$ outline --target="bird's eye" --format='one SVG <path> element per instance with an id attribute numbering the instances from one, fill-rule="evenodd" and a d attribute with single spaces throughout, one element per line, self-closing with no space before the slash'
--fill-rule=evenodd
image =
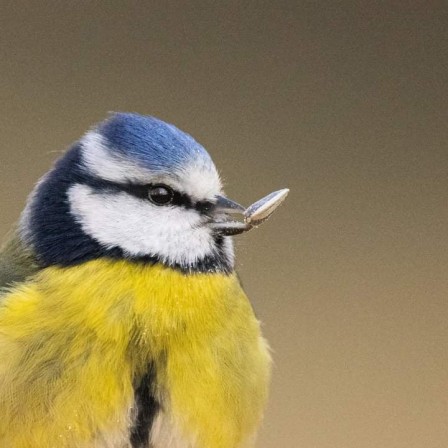
<path id="1" fill-rule="evenodd" d="M 166 185 L 154 185 L 149 188 L 148 193 L 149 200 L 156 205 L 167 205 L 171 203 L 174 197 L 174 191 Z"/>

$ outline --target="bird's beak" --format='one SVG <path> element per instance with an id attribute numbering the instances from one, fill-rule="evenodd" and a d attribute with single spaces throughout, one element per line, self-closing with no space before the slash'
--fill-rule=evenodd
<path id="1" fill-rule="evenodd" d="M 230 215 L 237 215 L 241 218 L 244 218 L 245 207 L 234 201 L 223 196 L 218 195 L 213 209 L 213 220 L 210 225 L 217 233 L 224 235 L 234 235 L 242 233 L 248 230 L 247 225 L 245 222 L 232 219 Z"/>
<path id="2" fill-rule="evenodd" d="M 266 221 L 283 201 L 289 193 L 289 189 L 283 189 L 272 193 L 264 197 L 247 208 L 232 200 L 223 196 L 218 195 L 212 211 L 212 221 L 210 225 L 217 233 L 228 236 L 235 235 L 248 231 Z M 232 219 L 231 215 L 238 215 L 242 220 Z"/>

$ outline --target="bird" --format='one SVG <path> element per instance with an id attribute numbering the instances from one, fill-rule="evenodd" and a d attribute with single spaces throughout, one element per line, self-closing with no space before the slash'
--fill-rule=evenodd
<path id="1" fill-rule="evenodd" d="M 36 184 L 17 223 L 0 251 L 0 448 L 253 448 L 267 400 L 271 373 L 271 354 L 252 306 L 243 289 L 235 268 L 233 237 L 253 227 L 248 220 L 238 220 L 247 209 L 224 195 L 220 176 L 208 152 L 194 138 L 173 125 L 151 116 L 131 113 L 112 113 L 71 145 Z"/>

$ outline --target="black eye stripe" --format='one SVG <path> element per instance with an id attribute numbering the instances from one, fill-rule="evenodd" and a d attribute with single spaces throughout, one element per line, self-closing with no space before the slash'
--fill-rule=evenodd
<path id="1" fill-rule="evenodd" d="M 148 184 L 144 185 L 136 184 L 123 184 L 116 182 L 100 179 L 87 178 L 83 180 L 83 184 L 87 185 L 99 191 L 116 192 L 125 192 L 140 199 L 148 200 L 148 193 L 151 188 L 159 184 Z M 211 201 L 199 201 L 193 202 L 191 198 L 186 194 L 173 190 L 173 198 L 169 205 L 182 206 L 188 209 L 194 209 L 202 214 L 206 214 L 210 213 L 214 205 Z"/>

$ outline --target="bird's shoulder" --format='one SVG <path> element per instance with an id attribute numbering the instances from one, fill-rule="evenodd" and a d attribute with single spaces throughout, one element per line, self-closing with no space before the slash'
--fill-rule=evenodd
<path id="1" fill-rule="evenodd" d="M 17 227 L 14 227 L 7 235 L 0 249 L 0 290 L 7 288 L 14 284 L 23 282 L 38 271 L 39 267 L 35 256 L 31 248 L 24 243 L 20 237 Z"/>

